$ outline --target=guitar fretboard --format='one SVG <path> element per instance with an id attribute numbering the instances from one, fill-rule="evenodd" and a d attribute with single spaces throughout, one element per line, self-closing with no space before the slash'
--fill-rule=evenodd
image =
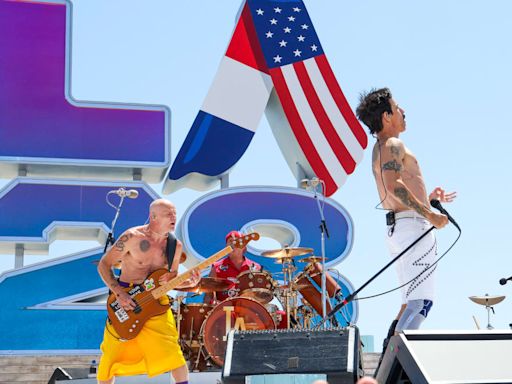
<path id="1" fill-rule="evenodd" d="M 157 299 L 165 295 L 168 291 L 173 289 L 177 287 L 183 283 L 192 276 L 192 270 L 194 269 L 201 270 L 209 266 L 215 262 L 228 254 L 233 251 L 232 247 L 228 245 L 225 248 L 211 256 L 207 259 L 201 262 L 182 274 L 173 279 L 157 288 L 152 291 L 151 292 L 154 298 Z"/>

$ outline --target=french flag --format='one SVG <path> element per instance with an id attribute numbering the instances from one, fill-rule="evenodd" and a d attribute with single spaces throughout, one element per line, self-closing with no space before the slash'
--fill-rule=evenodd
<path id="1" fill-rule="evenodd" d="M 170 193 L 185 186 L 199 190 L 206 190 L 218 185 L 219 177 L 229 171 L 245 152 L 251 141 L 264 113 L 273 85 L 265 64 L 261 50 L 258 45 L 256 34 L 248 6 L 245 3 L 224 57 L 221 62 L 214 80 L 199 112 L 170 170 L 163 189 L 163 193 Z"/>
<path id="2" fill-rule="evenodd" d="M 292 172 L 299 181 L 303 177 L 318 177 L 325 182 L 324 194 L 329 197 L 338 190 L 361 161 L 367 144 L 367 136 L 352 111 L 333 73 L 302 0 L 247 0 L 229 46 L 207 98 L 170 171 L 163 192 L 171 191 L 185 185 L 198 189 L 207 189 L 232 167 L 244 153 L 254 134 L 262 114 L 265 113 L 283 154 Z"/>

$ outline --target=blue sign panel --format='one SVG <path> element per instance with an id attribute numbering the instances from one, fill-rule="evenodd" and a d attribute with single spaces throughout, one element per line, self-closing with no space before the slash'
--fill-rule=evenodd
<path id="1" fill-rule="evenodd" d="M 15 244 L 23 244 L 27 250 L 46 251 L 50 242 L 61 234 L 72 231 L 82 230 L 85 235 L 81 237 L 100 241 L 104 240 L 109 231 L 115 211 L 106 203 L 105 199 L 108 192 L 123 187 L 137 190 L 140 196 L 136 199 L 125 199 L 124 208 L 128 213 L 120 215 L 116 228 L 116 233 L 120 233 L 128 228 L 145 222 L 148 214 L 148 207 L 152 200 L 159 197 L 149 186 L 142 182 L 118 183 L 77 180 L 57 180 L 22 178 L 16 178 L 0 191 L 0 211 L 2 215 L 0 222 L 0 251 L 13 252 Z M 110 199 L 118 199 L 114 194 Z"/>

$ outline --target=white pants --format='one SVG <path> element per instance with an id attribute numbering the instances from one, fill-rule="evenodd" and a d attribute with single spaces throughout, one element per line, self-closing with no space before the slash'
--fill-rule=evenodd
<path id="1" fill-rule="evenodd" d="M 400 285 L 407 284 L 401 288 L 402 294 L 402 303 L 405 304 L 409 301 L 414 300 L 434 300 L 435 291 L 434 286 L 434 278 L 436 266 L 426 270 L 431 265 L 435 262 L 437 253 L 437 247 L 434 233 L 430 232 L 407 252 L 398 259 L 395 263 Z M 386 236 L 387 245 L 393 259 L 423 234 L 433 226 L 423 217 L 414 211 L 405 211 L 395 214 L 395 225 L 392 232 L 392 226 L 388 226 Z"/>

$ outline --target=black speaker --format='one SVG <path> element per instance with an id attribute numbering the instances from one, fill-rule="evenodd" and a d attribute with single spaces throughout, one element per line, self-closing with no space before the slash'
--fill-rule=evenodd
<path id="1" fill-rule="evenodd" d="M 55 384 L 57 380 L 62 381 L 67 380 L 71 380 L 72 378 L 70 374 L 67 371 L 60 367 L 57 367 L 52 374 L 48 382 L 48 384 Z"/>
<path id="2" fill-rule="evenodd" d="M 226 384 L 239 383 L 245 383 L 245 377 L 250 376 L 274 374 L 327 374 L 327 379 L 330 384 L 354 383 L 362 374 L 362 365 L 359 332 L 355 326 L 345 328 L 332 328 L 324 330 L 275 330 L 253 331 L 231 331 L 228 336 L 227 346 L 222 374 L 222 382 Z"/>
<path id="3" fill-rule="evenodd" d="M 510 354 L 512 350 L 512 331 L 408 331 L 404 332 L 391 338 L 383 358 L 382 363 L 376 377 L 380 384 L 404 384 L 451 383 L 512 383 L 512 364 L 510 364 Z"/>

